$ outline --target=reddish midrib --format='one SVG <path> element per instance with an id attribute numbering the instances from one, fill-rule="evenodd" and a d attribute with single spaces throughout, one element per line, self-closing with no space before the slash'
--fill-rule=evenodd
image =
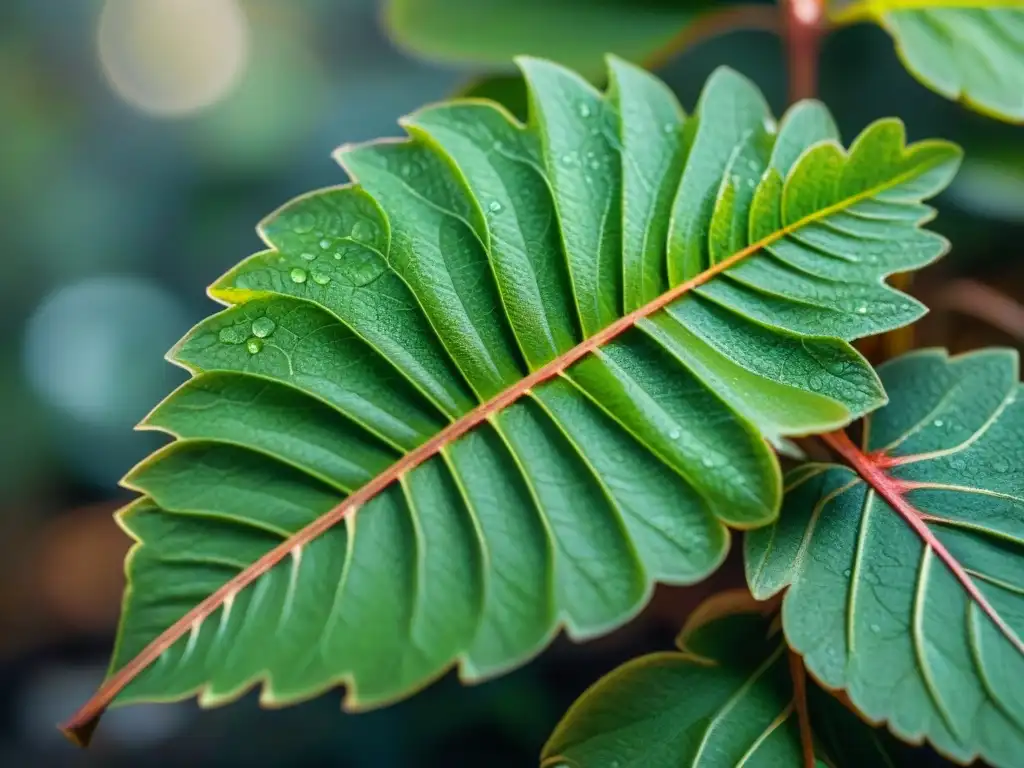
<path id="1" fill-rule="evenodd" d="M 642 307 L 624 316 L 541 368 L 530 374 L 489 401 L 482 404 L 397 461 L 386 470 L 329 511 L 264 555 L 203 600 L 145 647 L 138 655 L 105 681 L 99 689 L 70 719 L 60 726 L 67 737 L 80 746 L 87 745 L 97 720 L 125 686 L 198 622 L 202 622 L 219 607 L 227 597 L 240 591 L 289 555 L 293 549 L 303 547 L 373 498 L 404 473 L 413 469 L 438 453 L 441 449 L 513 402 L 539 384 L 563 371 L 586 355 L 628 330 L 639 320 L 657 311 L 764 247 L 767 241 L 760 241 L 747 247 L 691 279 L 671 289 Z M 787 232 L 787 228 L 775 234 L 777 239 Z"/>
<path id="2" fill-rule="evenodd" d="M 910 527 L 950 570 L 970 597 L 1023 656 L 1024 643 L 993 607 L 964 568 L 945 547 L 924 521 L 925 515 L 911 504 L 905 496 L 905 487 L 899 480 L 888 475 L 878 463 L 883 454 L 864 454 L 842 430 L 822 435 L 822 439 L 846 460 L 855 471 L 899 514 Z"/>

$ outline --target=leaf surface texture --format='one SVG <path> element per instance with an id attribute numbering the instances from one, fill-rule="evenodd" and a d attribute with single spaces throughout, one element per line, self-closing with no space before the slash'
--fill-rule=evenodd
<path id="1" fill-rule="evenodd" d="M 788 586 L 783 606 L 783 623 L 789 643 L 804 656 L 807 668 L 827 687 L 844 690 L 854 705 L 873 722 L 887 721 L 892 733 L 914 743 L 925 739 L 957 761 L 969 762 L 978 756 L 994 766 L 1015 766 L 1024 752 L 1024 643 L 1024 475 L 1024 408 L 1016 352 L 989 350 L 952 358 L 935 350 L 909 354 L 879 369 L 891 403 L 868 418 L 868 440 L 860 459 L 868 473 L 832 465 L 805 466 L 790 476 L 785 505 L 777 524 L 748 534 L 746 544 L 748 581 L 756 597 L 765 598 Z"/>
<path id="2" fill-rule="evenodd" d="M 782 481 L 772 445 L 793 436 L 839 427 L 885 402 L 876 374 L 847 341 L 903 325 L 921 315 L 921 305 L 884 284 L 884 276 L 926 265 L 944 252 L 946 241 L 920 227 L 932 214 L 921 202 L 945 187 L 960 160 L 957 147 L 937 140 L 905 145 L 902 124 L 892 119 L 873 123 L 845 150 L 824 107 L 801 102 L 777 126 L 757 88 L 727 68 L 711 76 L 694 114 L 687 116 L 661 81 L 614 58 L 607 95 L 549 61 L 523 59 L 532 115 L 525 127 L 489 101 L 463 100 L 432 106 L 403 119 L 408 138 L 341 148 L 337 156 L 359 184 L 318 191 L 291 202 L 259 226 L 268 247 L 228 272 L 210 290 L 228 308 L 195 326 L 170 355 L 194 377 L 155 409 L 144 423 L 177 439 L 130 472 L 125 483 L 144 495 L 119 517 L 138 543 L 128 558 L 129 586 L 111 670 L 127 669 L 105 691 L 122 702 L 199 696 L 202 704 L 222 704 L 262 681 L 264 703 L 293 703 L 344 682 L 350 708 L 374 707 L 410 694 L 454 665 L 470 681 L 503 672 L 539 653 L 562 626 L 576 639 L 609 631 L 639 612 L 656 581 L 686 585 L 704 577 L 724 559 L 730 526 L 755 528 L 777 517 Z"/>

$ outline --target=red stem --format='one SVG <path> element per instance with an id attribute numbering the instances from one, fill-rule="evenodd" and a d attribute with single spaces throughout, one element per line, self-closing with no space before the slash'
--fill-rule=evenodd
<path id="1" fill-rule="evenodd" d="M 931 550 L 948 568 L 968 595 L 987 616 L 1019 653 L 1024 654 L 1024 643 L 985 597 L 971 576 L 942 543 L 925 522 L 924 514 L 910 503 L 905 494 L 908 489 L 907 485 L 886 473 L 879 461 L 881 457 L 876 454 L 865 454 L 849 438 L 843 430 L 821 435 L 822 439 L 846 461 L 876 493 L 884 499 L 889 505 L 921 539 L 925 547 Z"/>
<path id="2" fill-rule="evenodd" d="M 817 92 L 817 80 L 818 58 L 821 38 L 825 25 L 825 18 L 823 0 L 784 0 L 785 29 L 788 54 L 789 76 L 789 96 L 791 102 L 814 97 Z"/>

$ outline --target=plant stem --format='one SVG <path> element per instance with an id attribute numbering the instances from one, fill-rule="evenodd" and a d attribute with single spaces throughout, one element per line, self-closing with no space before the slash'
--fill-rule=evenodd
<path id="1" fill-rule="evenodd" d="M 782 0 L 785 20 L 785 33 L 787 45 L 789 73 L 789 97 L 791 102 L 814 97 L 817 92 L 817 76 L 820 42 L 825 26 L 825 17 L 823 0 Z"/>
<path id="2" fill-rule="evenodd" d="M 740 5 L 715 10 L 702 15 L 644 60 L 644 66 L 649 69 L 656 69 L 662 66 L 675 55 L 704 41 L 731 32 L 741 30 L 755 30 L 773 32 L 780 32 L 780 20 L 776 8 L 757 5 Z"/>

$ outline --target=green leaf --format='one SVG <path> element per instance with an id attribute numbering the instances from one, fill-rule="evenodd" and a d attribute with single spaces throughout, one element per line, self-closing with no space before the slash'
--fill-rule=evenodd
<path id="1" fill-rule="evenodd" d="M 608 95 L 551 62 L 522 61 L 530 92 L 531 123 L 524 127 L 487 101 L 456 101 L 427 108 L 402 121 L 411 138 L 344 148 L 337 155 L 361 185 L 317 191 L 287 204 L 259 227 L 269 247 L 229 271 L 209 292 L 230 307 L 197 325 L 170 354 L 195 376 L 154 410 L 144 425 L 178 438 L 128 474 L 126 484 L 145 495 L 120 516 L 138 543 L 128 561 L 130 582 L 109 681 L 70 727 L 78 733 L 109 703 L 199 696 L 203 704 L 224 703 L 262 680 L 264 703 L 286 705 L 345 683 L 348 708 L 374 707 L 407 695 L 455 666 L 468 681 L 499 674 L 537 654 L 563 626 L 573 638 L 592 637 L 622 624 L 641 610 L 656 582 L 691 584 L 715 570 L 728 549 L 727 524 L 749 529 L 774 520 L 781 500 L 781 474 L 769 442 L 839 427 L 885 402 L 877 376 L 847 340 L 901 326 L 922 314 L 922 306 L 882 283 L 884 276 L 930 263 L 947 248 L 944 239 L 918 228 L 932 213 L 920 201 L 945 187 L 960 160 L 957 147 L 937 140 L 906 146 L 899 121 L 876 122 L 843 151 L 826 110 L 815 102 L 799 104 L 777 126 L 751 83 L 724 68 L 710 78 L 695 115 L 687 118 L 663 83 L 620 60 L 612 60 Z"/>
<path id="2" fill-rule="evenodd" d="M 834 14 L 834 20 L 839 23 L 869 19 L 883 26 L 893 37 L 899 55 L 907 69 L 926 86 L 950 99 L 959 100 L 987 115 L 1016 123 L 1024 122 L 1024 6 L 1020 0 L 860 0 Z"/>
<path id="3" fill-rule="evenodd" d="M 854 468 L 825 465 L 803 467 L 790 475 L 783 512 L 775 526 L 750 533 L 746 538 L 747 578 L 755 597 L 766 598 L 787 587 L 782 622 L 792 648 L 804 655 L 807 668 L 827 687 L 845 690 L 853 704 L 873 723 L 886 721 L 894 734 L 912 743 L 927 738 L 939 751 L 965 763 L 978 756 L 995 766 L 1017 766 L 1024 751 L 1024 699 L 1019 681 L 1024 678 L 1024 480 L 1024 409 L 1016 352 L 992 350 L 951 358 L 936 350 L 909 354 L 879 369 L 892 402 L 867 420 L 868 440 L 862 452 L 842 436 L 829 438 Z"/>
<path id="4" fill-rule="evenodd" d="M 772 622 L 773 604 L 754 602 L 745 591 L 736 590 L 715 594 L 692 613 L 677 641 L 679 652 L 656 653 L 632 660 L 609 673 L 582 694 L 560 721 L 541 754 L 544 768 L 605 766 L 686 767 L 728 766 L 798 768 L 803 765 L 799 719 L 794 698 L 793 669 L 787 661 L 786 645 L 776 622 Z M 813 684 L 806 691 L 814 744 L 820 765 L 835 768 L 886 768 L 908 764 L 910 750 L 885 732 L 868 727 L 847 708 Z"/>
<path id="5" fill-rule="evenodd" d="M 589 77 L 602 77 L 604 55 L 609 52 L 638 63 L 659 52 L 684 30 L 710 2 L 706 0 L 695 0 L 681 4 L 660 0 L 605 0 L 596 3 L 591 0 L 390 0 L 386 7 L 386 25 L 394 41 L 416 54 L 440 61 L 510 68 L 514 57 L 524 55 L 548 58 L 575 69 Z"/>
<path id="6" fill-rule="evenodd" d="M 677 640 L 679 651 L 657 653 L 634 659 L 600 679 L 576 701 L 558 725 L 542 752 L 543 767 L 640 766 L 647 768 L 703 768 L 718 765 L 784 768 L 801 766 L 801 743 L 785 646 L 779 632 L 769 634 L 769 619 L 763 614 L 764 607 L 734 592 L 716 595 L 696 610 Z"/>

